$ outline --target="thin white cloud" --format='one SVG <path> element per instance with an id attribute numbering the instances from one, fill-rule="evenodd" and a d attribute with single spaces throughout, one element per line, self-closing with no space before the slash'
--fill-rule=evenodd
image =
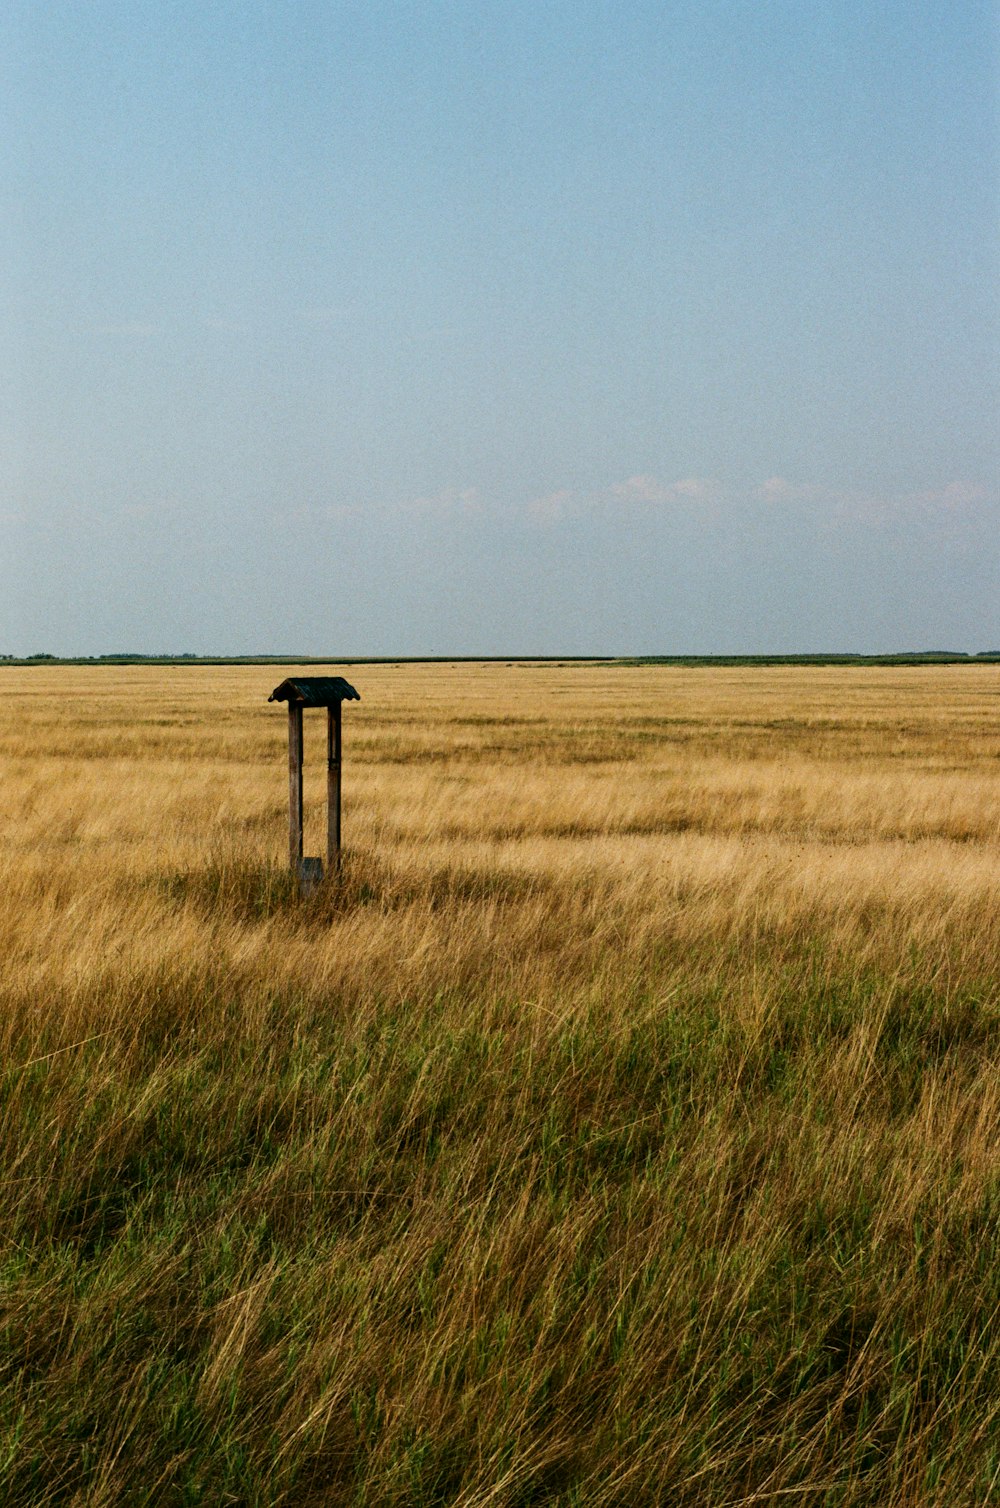
<path id="1" fill-rule="evenodd" d="M 755 495 L 763 501 L 777 505 L 814 502 L 828 500 L 844 495 L 812 484 L 793 483 L 779 474 L 768 478 L 755 489 Z"/>
<path id="2" fill-rule="evenodd" d="M 937 511 L 942 510 L 949 513 L 961 512 L 991 501 L 995 503 L 997 498 L 991 498 L 987 489 L 975 483 L 965 480 L 953 480 L 942 488 L 929 490 L 909 495 L 904 501 L 909 504 L 914 504 Z"/>
<path id="3" fill-rule="evenodd" d="M 625 500 L 650 503 L 666 501 L 666 492 L 653 476 L 646 474 L 636 474 L 623 481 L 615 484 L 610 488 L 611 496 Z"/>
<path id="4" fill-rule="evenodd" d="M 543 524 L 551 524 L 559 522 L 572 511 L 577 501 L 576 493 L 569 489 L 560 489 L 531 500 L 527 506 L 530 516 L 536 521 Z"/>
<path id="5" fill-rule="evenodd" d="M 425 514 L 455 513 L 476 514 L 484 512 L 484 505 L 478 488 L 445 489 L 435 494 L 423 495 L 403 500 L 399 506 L 406 512 Z"/>
<path id="6" fill-rule="evenodd" d="M 930 488 L 903 494 L 793 482 L 775 474 L 753 490 L 753 497 L 777 509 L 786 508 L 810 517 L 827 531 L 858 527 L 875 531 L 891 531 L 901 527 L 937 530 L 943 529 L 955 539 L 989 508 L 995 508 L 998 500 L 979 484 L 958 479 L 938 488 Z"/>
<path id="7" fill-rule="evenodd" d="M 688 477 L 664 484 L 650 474 L 636 474 L 610 487 L 610 495 L 617 499 L 654 505 L 675 502 L 706 504 L 718 500 L 722 492 L 720 484 L 712 478 Z"/>
<path id="8" fill-rule="evenodd" d="M 995 500 L 984 486 L 967 480 L 954 480 L 942 487 L 916 491 L 904 494 L 881 494 L 871 491 L 810 484 L 794 483 L 778 475 L 768 478 L 755 489 L 755 496 L 765 501 L 778 503 L 815 502 L 861 508 L 867 505 L 881 509 L 887 508 L 928 507 L 953 511 Z"/>

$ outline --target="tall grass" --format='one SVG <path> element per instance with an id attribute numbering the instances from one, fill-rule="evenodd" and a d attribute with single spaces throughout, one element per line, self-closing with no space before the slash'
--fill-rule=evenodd
<path id="1" fill-rule="evenodd" d="M 2 976 L 0 1500 L 14 1504 L 533 1505 L 977 1505 L 1000 1491 L 1000 987 L 1000 674 L 994 668 L 699 670 L 467 666 L 369 668 L 345 720 L 345 873 L 302 902 L 284 874 L 284 719 L 266 706 L 266 670 L 9 669 L 2 708 Z M 319 720 L 307 797 L 319 850 Z"/>

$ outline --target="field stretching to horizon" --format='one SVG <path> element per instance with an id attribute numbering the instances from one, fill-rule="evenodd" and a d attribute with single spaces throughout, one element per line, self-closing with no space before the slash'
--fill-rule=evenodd
<path id="1" fill-rule="evenodd" d="M 337 666 L 362 692 L 344 711 L 344 873 L 301 901 L 287 876 L 287 717 L 265 698 L 285 673 L 262 667 L 8 667 L 0 673 L 1 1058 L 0 1501 L 10 1505 L 354 1505 L 358 1508 L 720 1508 L 987 1504 L 1000 1490 L 1000 667 L 690 667 L 515 663 Z M 324 852 L 323 714 L 306 712 L 306 854 Z"/>

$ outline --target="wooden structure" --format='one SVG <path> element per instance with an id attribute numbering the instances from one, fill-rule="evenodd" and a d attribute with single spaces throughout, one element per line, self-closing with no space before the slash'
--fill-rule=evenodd
<path id="1" fill-rule="evenodd" d="M 290 865 L 300 889 L 307 892 L 315 887 L 323 877 L 323 866 L 321 858 L 303 858 L 303 708 L 327 708 L 327 868 L 332 873 L 339 869 L 341 848 L 342 703 L 346 700 L 360 700 L 360 693 L 341 676 L 312 678 L 287 678 L 268 697 L 269 702 L 287 702 L 289 723 L 289 843 Z"/>

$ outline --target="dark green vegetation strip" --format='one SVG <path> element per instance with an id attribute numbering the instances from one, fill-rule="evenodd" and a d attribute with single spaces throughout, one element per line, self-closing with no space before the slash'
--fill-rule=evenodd
<path id="1" fill-rule="evenodd" d="M 469 656 L 465 655 L 368 657 L 360 656 L 296 656 L 106 655 L 86 657 L 61 657 L 43 653 L 24 657 L 0 655 L 0 667 L 51 665 L 83 666 L 147 664 L 152 666 L 243 665 L 299 666 L 304 665 L 421 665 L 425 664 L 594 665 L 633 667 L 661 665 L 702 667 L 773 666 L 883 666 L 976 664 L 1000 662 L 1000 649 L 970 654 L 959 651 L 925 651 L 872 655 L 838 653 L 786 655 L 696 655 L 620 657 L 596 655 L 538 656 Z"/>

